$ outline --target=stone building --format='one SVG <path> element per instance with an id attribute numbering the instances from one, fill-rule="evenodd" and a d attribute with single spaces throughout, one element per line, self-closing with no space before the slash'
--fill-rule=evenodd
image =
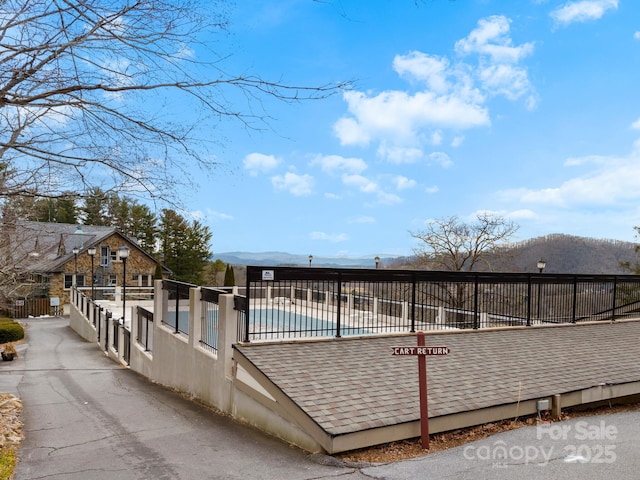
<path id="1" fill-rule="evenodd" d="M 30 298 L 49 298 L 49 305 L 57 311 L 69 303 L 70 290 L 73 285 L 94 295 L 96 299 L 111 298 L 122 289 L 125 270 L 127 294 L 144 291 L 144 287 L 152 287 L 159 261 L 139 246 L 135 239 L 129 238 L 114 227 L 23 221 L 16 221 L 9 224 L 5 221 L 2 227 L 2 248 L 4 258 L 8 259 L 16 278 L 13 286 L 5 284 L 4 292 L 5 300 L 16 302 Z M 163 268 L 163 277 L 171 272 Z"/>

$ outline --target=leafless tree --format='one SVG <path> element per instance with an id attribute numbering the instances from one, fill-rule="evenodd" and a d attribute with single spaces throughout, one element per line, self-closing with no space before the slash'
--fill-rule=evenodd
<path id="1" fill-rule="evenodd" d="M 185 175 L 186 168 L 197 164 L 205 170 L 215 164 L 215 156 L 207 154 L 206 141 L 212 138 L 216 123 L 231 118 L 247 128 L 260 128 L 267 115 L 260 107 L 261 98 L 272 97 L 285 101 L 323 98 L 343 88 L 345 84 L 310 86 L 289 85 L 280 80 L 269 81 L 252 74 L 229 75 L 223 68 L 226 54 L 212 49 L 216 35 L 224 35 L 227 28 L 228 7 L 225 1 L 211 0 L 3 0 L 0 6 L 0 197 L 17 196 L 56 197 L 61 191 L 72 190 L 81 193 L 93 185 L 108 190 L 139 191 L 157 198 L 165 198 L 181 179 L 187 185 L 191 178 Z"/>
<path id="2" fill-rule="evenodd" d="M 478 213 L 474 223 L 465 223 L 456 216 L 441 219 L 430 222 L 424 231 L 410 232 L 413 237 L 423 242 L 414 252 L 419 262 L 433 269 L 453 271 L 473 271 L 482 263 L 489 268 L 487 256 L 508 241 L 518 231 L 518 225 L 500 216 L 487 213 Z"/>
<path id="3" fill-rule="evenodd" d="M 463 271 L 473 271 L 483 265 L 485 269 L 491 269 L 487 259 L 518 230 L 518 225 L 500 216 L 486 213 L 479 213 L 474 223 L 465 223 L 455 216 L 432 221 L 425 230 L 411 233 L 413 237 L 424 243 L 414 250 L 418 264 L 434 270 Z M 445 282 L 437 285 L 437 288 L 421 293 L 426 297 L 449 306 L 456 311 L 453 319 L 446 322 L 462 328 L 470 324 L 464 311 L 468 310 L 472 285 L 461 283 L 450 284 Z"/>

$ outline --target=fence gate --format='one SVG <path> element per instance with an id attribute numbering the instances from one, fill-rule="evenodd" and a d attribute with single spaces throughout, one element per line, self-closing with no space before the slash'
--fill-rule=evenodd
<path id="1" fill-rule="evenodd" d="M 12 309 L 12 314 L 13 318 L 25 318 L 32 316 L 50 315 L 51 311 L 50 300 L 49 298 L 30 298 L 26 299 L 15 300 Z"/>

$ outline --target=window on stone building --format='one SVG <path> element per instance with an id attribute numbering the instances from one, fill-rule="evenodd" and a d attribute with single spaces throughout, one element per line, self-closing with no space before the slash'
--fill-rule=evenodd
<path id="1" fill-rule="evenodd" d="M 107 246 L 101 246 L 100 249 L 100 266 L 109 266 L 111 263 L 111 257 L 110 248 Z"/>
<path id="2" fill-rule="evenodd" d="M 145 287 L 152 286 L 152 276 L 150 275 L 145 275 L 135 274 L 137 275 L 133 275 L 133 280 L 138 286 Z"/>
<path id="3" fill-rule="evenodd" d="M 70 289 L 73 285 L 73 279 L 74 275 L 70 274 L 71 275 L 65 275 L 64 278 L 64 288 L 66 289 Z M 80 274 L 76 276 L 76 286 L 79 287 L 84 287 L 85 285 L 85 276 Z"/>

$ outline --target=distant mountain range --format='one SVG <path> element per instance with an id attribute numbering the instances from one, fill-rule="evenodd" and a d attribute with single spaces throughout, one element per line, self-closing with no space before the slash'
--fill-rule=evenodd
<path id="1" fill-rule="evenodd" d="M 493 271 L 518 272 L 537 272 L 537 260 L 542 259 L 546 261 L 545 273 L 602 274 L 626 274 L 631 273 L 620 266 L 621 261 L 633 264 L 640 262 L 640 256 L 634 251 L 635 243 L 615 240 L 604 240 L 560 234 L 553 234 L 520 242 L 501 249 L 501 254 L 489 259 Z M 234 265 L 278 266 L 309 266 L 309 255 L 299 255 L 280 252 L 226 252 L 214 255 L 214 260 L 219 259 L 226 263 Z M 311 265 L 316 267 L 357 268 L 375 268 L 375 255 L 350 257 L 336 256 L 314 256 Z M 415 268 L 414 257 L 395 257 L 391 255 L 379 255 L 381 267 L 392 268 Z"/>
<path id="2" fill-rule="evenodd" d="M 309 266 L 309 255 L 299 255 L 282 252 L 222 252 L 214 255 L 213 260 L 219 259 L 226 263 L 234 265 L 277 266 Z M 314 256 L 312 260 L 312 266 L 319 267 L 368 268 L 375 268 L 375 255 L 367 256 L 356 256 L 352 257 L 340 256 Z M 381 265 L 395 259 L 392 255 L 379 255 Z"/>

